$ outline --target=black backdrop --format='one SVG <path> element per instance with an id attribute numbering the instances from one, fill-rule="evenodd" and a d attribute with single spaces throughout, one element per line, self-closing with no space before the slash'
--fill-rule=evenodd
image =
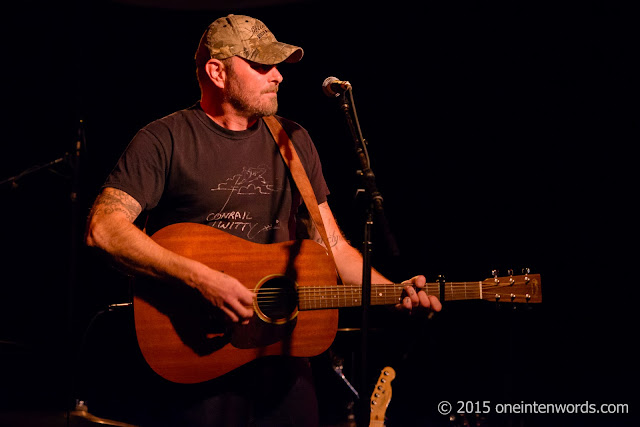
<path id="1" fill-rule="evenodd" d="M 634 410 L 630 388 L 635 387 L 631 292 L 636 267 L 632 223 L 634 129 L 631 104 L 632 31 L 627 11 L 614 5 L 554 2 L 459 2 L 434 5 L 403 1 L 353 4 L 314 1 L 203 10 L 142 7 L 118 2 L 98 1 L 57 4 L 36 1 L 7 8 L 3 33 L 4 130 L 0 180 L 73 152 L 81 119 L 86 136 L 82 147 L 77 218 L 72 218 L 70 198 L 72 169 L 66 161 L 1 187 L 3 278 L 0 282 L 0 336 L 3 379 L 0 392 L 7 410 L 24 408 L 53 410 L 66 406 L 69 378 L 79 368 L 73 355 L 89 318 L 106 304 L 127 299 L 126 281 L 78 243 L 88 208 L 100 184 L 134 133 L 147 122 L 193 104 L 199 96 L 192 59 L 200 34 L 213 19 L 229 12 L 249 14 L 263 20 L 279 39 L 305 48 L 301 63 L 281 66 L 280 113 L 306 126 L 316 143 L 332 193 L 330 203 L 347 236 L 358 246 L 362 227 L 361 206 L 354 198 L 358 183 L 352 144 L 337 102 L 322 95 L 321 82 L 330 75 L 350 81 L 389 221 L 401 254 L 389 254 L 379 232 L 375 234 L 374 265 L 397 281 L 422 272 L 432 282 L 439 273 L 457 281 L 485 279 L 492 269 L 529 268 L 542 275 L 544 303 L 528 311 L 477 303 L 448 304 L 434 320 L 388 318 L 384 312 L 374 321 L 372 382 L 378 368 L 391 363 L 398 372 L 388 421 L 400 425 L 447 421 L 435 411 L 440 400 L 488 400 L 499 402 L 629 403 Z M 349 397 L 341 383 L 318 380 L 326 413 L 334 413 Z M 586 423 L 580 416 L 524 416 L 525 425 Z M 353 338 L 341 332 L 333 350 L 344 357 L 355 377 Z M 594 416 L 588 422 L 621 425 L 627 418 Z M 358 314 L 346 312 L 341 326 L 358 327 Z M 492 425 L 522 422 L 520 417 L 494 417 Z M 319 358 L 319 372 L 331 376 L 326 360 Z"/>

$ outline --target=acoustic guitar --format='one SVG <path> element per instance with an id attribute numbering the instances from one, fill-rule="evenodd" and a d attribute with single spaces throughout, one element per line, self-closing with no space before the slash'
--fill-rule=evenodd
<path id="1" fill-rule="evenodd" d="M 293 241 L 273 244 L 259 244 L 250 242 L 202 224 L 178 223 L 159 230 L 151 237 L 160 245 L 174 252 L 198 261 L 236 278 L 256 293 L 253 308 L 256 314 L 247 325 L 233 324 L 196 290 L 184 285 L 154 281 L 137 280 L 134 285 L 134 317 L 138 343 L 145 360 L 156 373 L 168 380 L 179 383 L 197 383 L 216 378 L 260 357 L 279 355 L 308 357 L 320 354 L 333 343 L 338 327 L 338 308 L 360 306 L 362 302 L 361 286 L 337 285 L 335 268 L 322 245 L 310 240 Z M 499 299 L 515 302 L 541 303 L 540 275 L 527 274 L 501 278 L 495 277 L 479 282 L 428 283 L 425 290 L 431 294 L 444 296 L 444 300 Z M 401 301 L 404 288 L 402 284 L 372 284 L 371 305 L 395 304 Z"/>

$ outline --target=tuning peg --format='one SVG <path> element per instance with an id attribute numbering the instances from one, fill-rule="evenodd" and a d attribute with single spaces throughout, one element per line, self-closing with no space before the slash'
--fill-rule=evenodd
<path id="1" fill-rule="evenodd" d="M 494 281 L 497 285 L 500 282 L 498 277 L 499 273 L 499 271 L 494 269 L 493 271 L 492 269 L 492 274 L 494 278 Z"/>
<path id="2" fill-rule="evenodd" d="M 524 278 L 525 284 L 528 284 L 530 281 L 530 277 L 529 279 L 528 274 L 530 274 L 530 268 L 524 268 L 523 267 L 522 272 L 525 276 Z"/>
<path id="3" fill-rule="evenodd" d="M 510 285 L 512 285 L 516 282 L 515 281 L 513 278 L 513 269 L 509 269 L 508 271 L 509 277 L 510 275 L 509 281 Z"/>

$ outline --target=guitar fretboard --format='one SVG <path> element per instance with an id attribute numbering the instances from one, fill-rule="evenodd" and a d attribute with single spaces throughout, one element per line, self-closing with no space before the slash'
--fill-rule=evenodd
<path id="1" fill-rule="evenodd" d="M 362 289 L 360 285 L 341 285 L 337 286 L 311 286 L 299 288 L 298 293 L 299 310 L 325 309 L 347 307 L 353 307 L 362 305 Z M 445 301 L 459 300 L 482 299 L 482 282 L 452 282 L 443 284 Z M 386 305 L 399 303 L 403 297 L 404 286 L 400 284 L 373 284 L 371 290 L 371 305 Z M 428 283 L 424 289 L 428 294 L 440 296 L 440 283 Z"/>

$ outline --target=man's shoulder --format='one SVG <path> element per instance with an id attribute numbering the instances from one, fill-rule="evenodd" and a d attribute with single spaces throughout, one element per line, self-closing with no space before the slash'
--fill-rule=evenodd
<path id="1" fill-rule="evenodd" d="M 295 130 L 304 130 L 304 128 L 298 123 L 290 119 L 277 115 L 275 115 L 275 117 L 282 125 L 285 130 L 290 130 L 288 129 Z"/>
<path id="2" fill-rule="evenodd" d="M 299 144 L 305 141 L 305 145 L 311 143 L 311 138 L 309 134 L 305 128 L 298 123 L 290 119 L 285 118 L 277 115 L 275 116 L 289 136 L 295 143 Z"/>
<path id="3" fill-rule="evenodd" d="M 156 139 L 163 140 L 167 138 L 172 138 L 172 135 L 180 134 L 184 132 L 185 130 L 197 128 L 201 119 L 198 118 L 198 111 L 193 106 L 185 109 L 177 111 L 162 117 L 156 119 L 150 122 L 141 129 L 139 134 L 153 135 Z"/>
<path id="4" fill-rule="evenodd" d="M 170 126 L 180 125 L 188 122 L 196 118 L 198 114 L 198 109 L 196 105 L 191 107 L 176 111 L 172 113 L 156 119 L 150 122 L 146 127 Z"/>

